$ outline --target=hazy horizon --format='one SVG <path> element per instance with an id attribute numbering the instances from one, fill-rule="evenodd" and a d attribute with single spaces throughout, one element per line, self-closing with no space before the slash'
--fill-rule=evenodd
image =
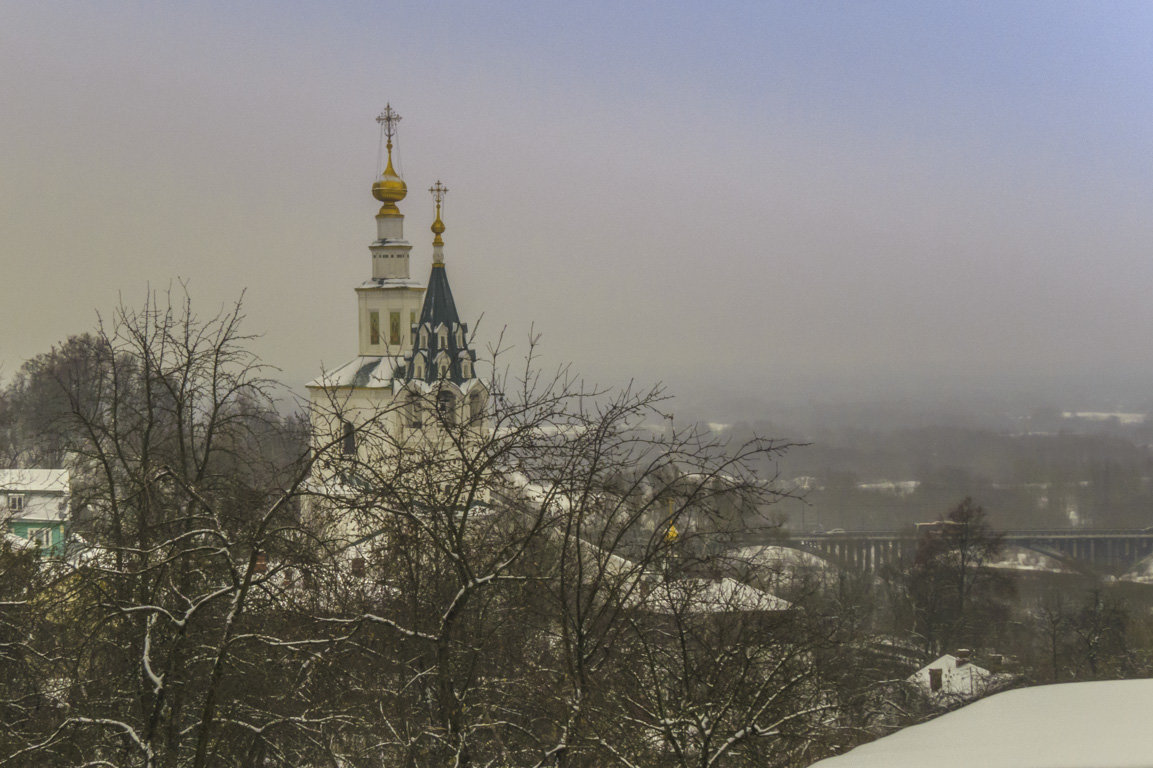
<path id="1" fill-rule="evenodd" d="M 130 305 L 184 277 L 202 314 L 246 291 L 247 331 L 262 334 L 254 348 L 298 393 L 307 379 L 356 355 L 355 287 L 368 273 L 378 147 L 376 115 L 387 101 L 403 115 L 397 157 L 410 191 L 403 204 L 415 278 L 428 275 L 432 205 L 424 190 L 439 177 L 448 185 L 446 261 L 461 316 L 481 322 L 482 349 L 503 327 L 521 352 L 531 324 L 543 335 L 546 366 L 568 361 L 592 381 L 664 382 L 688 412 L 771 419 L 774 403 L 940 403 L 944 409 L 1019 402 L 1075 408 L 1146 408 L 1153 374 L 1153 259 L 1153 8 L 1144 3 L 798 5 L 793 3 L 506 5 L 341 2 L 315 6 L 301 3 L 72 5 L 1 3 L 7 23 L 0 34 L 1 241 L 5 250 L 0 376 L 109 313 L 121 295 Z"/>

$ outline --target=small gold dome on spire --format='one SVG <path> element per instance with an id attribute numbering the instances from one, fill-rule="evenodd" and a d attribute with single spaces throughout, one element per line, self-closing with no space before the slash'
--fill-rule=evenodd
<path id="1" fill-rule="evenodd" d="M 388 158 L 386 167 L 380 179 L 373 184 L 372 193 L 375 198 L 383 203 L 378 215 L 390 215 L 397 216 L 401 215 L 396 203 L 405 198 L 407 194 L 407 187 L 404 181 L 396 174 L 392 164 L 392 152 L 393 144 L 392 139 L 395 133 L 396 125 L 402 118 L 388 104 L 383 112 L 375 119 L 381 124 L 387 138 L 387 145 Z"/>
<path id="2" fill-rule="evenodd" d="M 445 230 L 445 226 L 441 218 L 441 207 L 445 194 L 449 191 L 439 179 L 428 191 L 433 195 L 436 204 L 436 218 L 430 228 L 435 236 L 433 242 L 433 246 L 443 246 L 443 240 L 441 236 Z"/>

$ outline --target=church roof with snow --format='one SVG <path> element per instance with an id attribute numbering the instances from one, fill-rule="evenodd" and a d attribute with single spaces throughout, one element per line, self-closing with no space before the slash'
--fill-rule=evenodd
<path id="1" fill-rule="evenodd" d="M 329 389 L 338 388 L 388 388 L 392 386 L 392 379 L 397 368 L 405 362 L 403 358 L 396 356 L 359 356 L 331 371 L 327 371 L 307 384 L 308 387 Z"/>

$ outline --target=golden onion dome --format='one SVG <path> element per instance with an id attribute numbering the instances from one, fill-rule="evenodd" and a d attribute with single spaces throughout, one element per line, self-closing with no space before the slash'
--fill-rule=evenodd
<path id="1" fill-rule="evenodd" d="M 400 211 L 395 204 L 407 196 L 407 187 L 405 183 L 395 172 L 392 165 L 390 152 L 387 166 L 380 179 L 373 184 L 372 193 L 375 198 L 383 203 L 379 213 L 399 215 Z"/>

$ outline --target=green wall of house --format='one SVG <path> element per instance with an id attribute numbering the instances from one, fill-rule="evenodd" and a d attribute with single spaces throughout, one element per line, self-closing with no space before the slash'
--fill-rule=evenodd
<path id="1" fill-rule="evenodd" d="M 30 539 L 32 530 L 48 528 L 50 535 L 50 545 L 45 548 L 47 553 L 55 555 L 61 553 L 63 548 L 64 534 L 62 522 L 57 521 L 13 520 L 9 525 L 11 533 L 25 539 Z"/>

